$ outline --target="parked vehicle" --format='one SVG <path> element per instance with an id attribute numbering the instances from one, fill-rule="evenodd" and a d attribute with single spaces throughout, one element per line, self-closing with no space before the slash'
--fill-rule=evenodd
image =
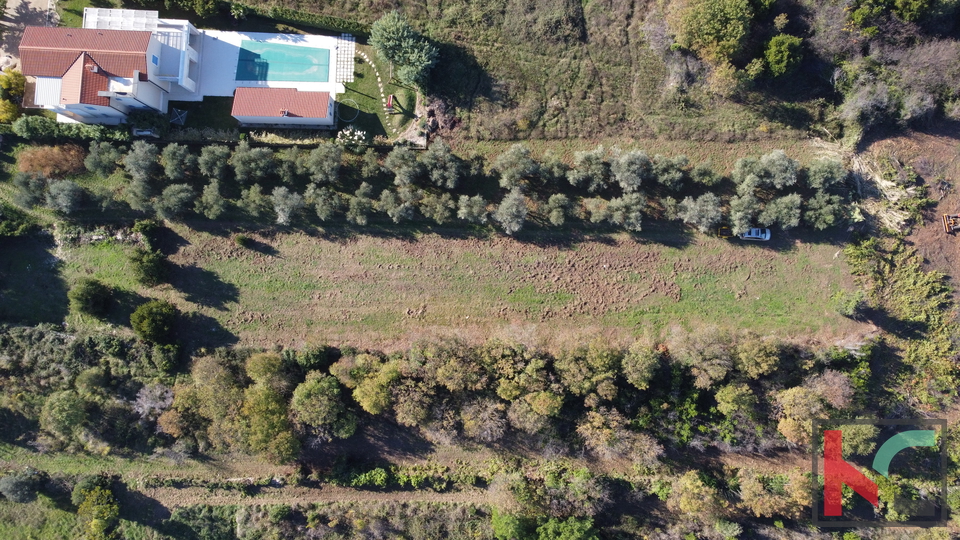
<path id="1" fill-rule="evenodd" d="M 739 235 L 739 238 L 743 240 L 764 241 L 768 241 L 771 237 L 771 233 L 769 229 L 765 228 L 752 228 L 746 232 Z"/>

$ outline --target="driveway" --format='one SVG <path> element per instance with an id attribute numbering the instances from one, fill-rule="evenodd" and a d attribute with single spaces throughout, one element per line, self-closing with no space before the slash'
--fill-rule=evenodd
<path id="1" fill-rule="evenodd" d="M 25 27 L 29 25 L 36 26 L 55 26 L 58 21 L 55 8 L 56 0 L 6 0 L 6 8 L 0 23 L 2 27 L 2 38 L 0 38 L 0 66 L 9 65 L 11 59 L 7 59 L 8 55 L 19 66 L 19 59 L 18 46 Z"/>

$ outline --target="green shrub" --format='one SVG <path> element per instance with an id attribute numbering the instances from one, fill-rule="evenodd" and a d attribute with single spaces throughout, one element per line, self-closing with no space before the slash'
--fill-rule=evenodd
<path id="1" fill-rule="evenodd" d="M 74 486 L 71 495 L 71 503 L 76 506 L 82 504 L 87 494 L 95 488 L 99 487 L 104 489 L 108 489 L 111 483 L 111 478 L 103 474 L 85 475 L 80 477 Z"/>
<path id="2" fill-rule="evenodd" d="M 36 498 L 37 487 L 39 478 L 39 474 L 36 471 L 29 470 L 6 475 L 0 478 L 0 493 L 8 500 L 19 503 L 25 503 L 30 502 Z"/>
<path id="3" fill-rule="evenodd" d="M 178 313 L 176 307 L 166 301 L 154 300 L 140 305 L 131 316 L 131 324 L 132 328 L 139 338 L 145 341 L 161 344 L 171 344 L 173 327 Z"/>
<path id="4" fill-rule="evenodd" d="M 160 223 L 155 220 L 149 219 L 136 221 L 132 228 L 132 232 L 141 234 L 148 247 L 152 248 L 156 246 L 157 235 L 162 226 Z"/>
<path id="5" fill-rule="evenodd" d="M 802 59 L 800 48 L 802 40 L 801 38 L 785 34 L 779 34 L 771 39 L 767 46 L 765 53 L 766 62 L 772 75 L 776 77 L 786 74 L 794 70 Z"/>
<path id="6" fill-rule="evenodd" d="M 362 23 L 348 20 L 275 6 L 258 5 L 249 7 L 255 14 L 283 22 L 304 25 L 339 32 L 351 33 L 357 35 L 369 35 L 370 27 Z"/>
<path id="7" fill-rule="evenodd" d="M 150 287 L 158 285 L 164 281 L 166 277 L 166 269 L 164 265 L 164 258 L 160 253 L 142 248 L 137 248 L 130 258 L 134 276 L 138 283 Z"/>
<path id="8" fill-rule="evenodd" d="M 250 237 L 244 234 L 236 234 L 234 237 L 234 241 L 237 245 L 241 247 L 248 248 L 252 245 L 253 241 Z"/>
<path id="9" fill-rule="evenodd" d="M 110 307 L 112 297 L 112 293 L 111 289 L 96 279 L 88 278 L 81 278 L 73 288 L 68 293 L 71 309 L 101 319 L 105 317 Z"/>

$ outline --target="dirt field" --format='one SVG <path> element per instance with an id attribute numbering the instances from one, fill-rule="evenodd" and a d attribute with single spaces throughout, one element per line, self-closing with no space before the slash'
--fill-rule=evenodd
<path id="1" fill-rule="evenodd" d="M 99 278 L 135 296 L 167 298 L 198 317 L 186 330 L 195 344 L 208 344 L 210 332 L 219 329 L 245 345 L 351 344 L 388 350 L 406 347 L 417 340 L 454 336 L 476 343 L 497 337 L 550 348 L 573 346 L 601 335 L 613 343 L 627 344 L 638 337 L 667 337 L 675 329 L 710 325 L 804 339 L 816 336 L 829 343 L 870 329 L 841 317 L 829 306 L 832 293 L 854 287 L 839 253 L 838 239 L 808 237 L 805 243 L 783 235 L 765 245 L 694 235 L 675 225 L 658 224 L 637 238 L 624 235 L 605 235 L 571 240 L 569 235 L 538 234 L 521 240 L 498 236 L 483 238 L 428 234 L 409 239 L 292 233 L 269 236 L 252 234 L 254 249 L 239 248 L 230 238 L 175 225 L 169 257 L 172 284 L 146 290 L 132 283 L 119 247 L 85 246 L 64 251 L 64 273 L 69 283 L 81 275 Z"/>
<path id="2" fill-rule="evenodd" d="M 944 233 L 940 215 L 960 213 L 960 132 L 956 123 L 943 122 L 927 132 L 910 132 L 873 143 L 866 150 L 867 155 L 876 158 L 892 156 L 913 167 L 926 183 L 928 188 L 928 197 L 938 201 L 937 205 L 925 213 L 924 224 L 914 229 L 907 239 L 925 259 L 929 269 L 934 269 L 949 275 L 956 289 L 960 284 L 960 274 L 956 270 L 960 264 L 960 237 Z M 940 177 L 947 183 L 945 188 L 939 181 Z"/>

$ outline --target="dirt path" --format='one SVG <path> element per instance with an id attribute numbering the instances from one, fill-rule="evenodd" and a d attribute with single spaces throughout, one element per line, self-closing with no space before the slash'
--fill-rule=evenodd
<path id="1" fill-rule="evenodd" d="M 360 490 L 331 486 L 319 488 L 291 487 L 263 488 L 254 496 L 247 496 L 237 491 L 217 490 L 211 492 L 203 488 L 151 488 L 140 490 L 139 493 L 170 510 L 180 507 L 199 504 L 214 505 L 253 505 L 302 504 L 332 502 L 365 502 L 388 501 L 469 504 L 483 505 L 489 502 L 488 491 L 483 489 L 471 489 L 457 492 L 439 493 L 427 490 L 382 492 Z"/>

